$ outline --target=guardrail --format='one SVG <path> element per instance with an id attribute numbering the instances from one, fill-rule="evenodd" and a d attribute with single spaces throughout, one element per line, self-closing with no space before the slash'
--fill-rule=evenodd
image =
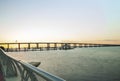
<path id="1" fill-rule="evenodd" d="M 18 77 L 18 80 L 16 81 L 65 81 L 65 80 L 59 77 L 45 71 L 39 68 L 37 68 L 33 66 L 30 64 L 20 61 L 17 60 L 7 55 L 6 54 L 1 48 L 0 51 L 0 69 L 2 72 L 4 80 L 2 81 L 6 81 L 10 79 L 8 78 L 10 78 Z"/>

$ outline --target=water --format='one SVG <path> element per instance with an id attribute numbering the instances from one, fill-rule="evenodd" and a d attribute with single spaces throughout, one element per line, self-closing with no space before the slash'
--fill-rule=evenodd
<path id="1" fill-rule="evenodd" d="M 94 48 L 77 48 L 73 50 L 61 50 L 53 51 L 55 50 L 47 51 L 39 51 L 21 52 L 9 52 L 8 54 L 16 58 L 17 59 L 22 60 L 27 62 L 36 61 L 40 61 L 41 63 L 42 64 L 38 67 L 45 70 L 62 78 L 63 78 L 68 81 L 120 81 L 120 47 L 98 47 Z"/>

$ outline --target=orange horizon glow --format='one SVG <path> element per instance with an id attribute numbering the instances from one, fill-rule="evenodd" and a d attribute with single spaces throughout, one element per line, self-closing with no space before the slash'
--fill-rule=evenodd
<path id="1" fill-rule="evenodd" d="M 50 0 L 43 1 L 39 0 L 35 1 L 23 0 L 17 1 L 15 0 L 11 1 L 7 0 L 0 1 L 0 12 L 1 10 L 0 17 L 0 42 L 16 42 L 17 39 L 17 42 L 60 42 L 64 41 L 77 42 L 88 42 L 109 43 L 120 43 L 120 16 L 120 4 L 119 6 L 120 1 L 100 0 L 73 0 L 64 0 L 48 1 Z"/>

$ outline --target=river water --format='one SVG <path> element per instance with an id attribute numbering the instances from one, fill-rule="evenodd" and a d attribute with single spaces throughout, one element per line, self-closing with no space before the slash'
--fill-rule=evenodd
<path id="1" fill-rule="evenodd" d="M 42 51 L 38 51 L 20 52 L 8 52 L 7 54 L 11 55 L 13 57 L 19 60 L 22 60 L 26 62 L 39 61 L 41 62 L 41 65 L 38 67 L 47 71 L 64 79 L 68 81 L 120 81 L 120 47 L 96 47 L 94 48 L 78 48 L 70 50 L 56 50 Z"/>

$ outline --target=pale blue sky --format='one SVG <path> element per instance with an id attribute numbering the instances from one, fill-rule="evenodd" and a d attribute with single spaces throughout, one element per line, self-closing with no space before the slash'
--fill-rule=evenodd
<path id="1" fill-rule="evenodd" d="M 90 40 L 120 40 L 120 4 L 120 0 L 0 0 L 0 41 L 7 41 L 5 42 L 13 41 L 17 40 L 21 42 L 34 41 L 56 41 L 69 40 L 73 41 Z"/>

